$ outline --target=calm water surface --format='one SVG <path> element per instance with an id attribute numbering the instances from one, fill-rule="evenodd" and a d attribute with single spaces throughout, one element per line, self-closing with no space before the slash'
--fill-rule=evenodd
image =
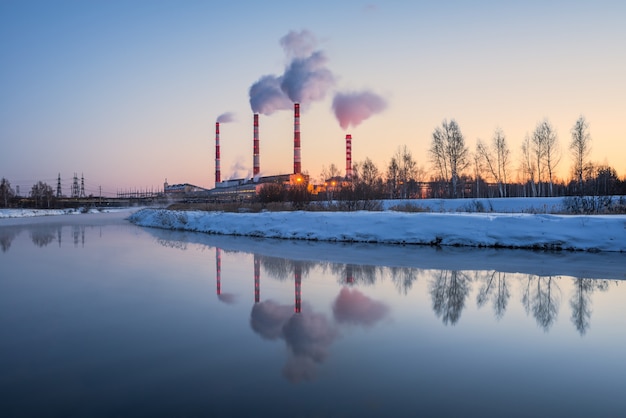
<path id="1" fill-rule="evenodd" d="M 626 264 L 625 255 L 544 254 L 502 251 L 340 245 L 267 241 L 143 229 L 126 223 L 120 216 L 84 215 L 0 224 L 0 415 L 4 417 L 97 417 L 101 416 L 236 417 L 516 416 L 624 417 L 626 370 Z M 576 267 L 580 257 L 586 257 L 584 267 Z"/>

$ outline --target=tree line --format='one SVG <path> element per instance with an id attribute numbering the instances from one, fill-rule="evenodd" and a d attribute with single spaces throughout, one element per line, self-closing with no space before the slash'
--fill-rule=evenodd
<path id="1" fill-rule="evenodd" d="M 470 150 L 456 120 L 444 120 L 433 131 L 428 152 L 430 171 L 419 165 L 406 145 L 399 147 L 383 171 L 369 158 L 354 164 L 351 178 L 347 179 L 341 176 L 340 170 L 333 164 L 322 169 L 320 193 L 316 193 L 311 185 L 286 186 L 273 184 L 268 184 L 262 187 L 257 197 L 261 202 L 284 201 L 304 203 L 315 198 L 351 202 L 363 202 L 384 199 L 530 197 L 626 195 L 626 179 L 620 179 L 612 166 L 589 161 L 592 139 L 588 122 L 584 116 L 580 116 L 570 130 L 570 137 L 567 149 L 572 163 L 569 181 L 556 178 L 556 171 L 563 155 L 556 130 L 547 118 L 538 123 L 533 131 L 525 136 L 520 147 L 520 157 L 517 162 L 513 160 L 507 137 L 501 128 L 496 128 L 490 141 L 477 140 L 474 151 Z M 31 205 L 40 208 L 53 208 L 55 197 L 52 187 L 40 181 L 32 187 L 29 196 Z M 8 180 L 3 177 L 0 183 L 0 206 L 7 207 L 14 205 L 18 199 Z M 367 207 L 355 207 L 352 209 L 367 209 Z"/>
<path id="2" fill-rule="evenodd" d="M 567 149 L 572 163 L 571 179 L 567 181 L 557 178 L 556 171 L 563 155 L 556 130 L 547 118 L 538 123 L 533 131 L 525 136 L 520 149 L 521 157 L 517 162 L 513 160 L 507 138 L 502 128 L 496 128 L 490 141 L 478 139 L 474 151 L 470 150 L 456 120 L 445 120 L 433 130 L 429 152 L 430 172 L 419 166 L 406 145 L 399 148 L 391 158 L 384 173 L 368 158 L 354 165 L 351 182 L 342 182 L 329 193 L 334 198 L 348 197 L 377 199 L 384 198 L 463 198 L 587 196 L 626 195 L 626 179 L 620 179 L 612 166 L 590 162 L 591 140 L 589 125 L 584 116 L 580 116 L 572 127 Z M 322 170 L 322 180 L 328 185 L 328 179 L 339 179 L 339 170 L 333 164 Z"/>
<path id="3" fill-rule="evenodd" d="M 30 205 L 36 208 L 53 208 L 56 199 L 54 191 L 51 186 L 44 182 L 40 181 L 33 185 L 28 196 Z M 9 181 L 3 177 L 0 181 L 0 207 L 10 207 L 17 206 L 20 198 L 12 187 Z"/>

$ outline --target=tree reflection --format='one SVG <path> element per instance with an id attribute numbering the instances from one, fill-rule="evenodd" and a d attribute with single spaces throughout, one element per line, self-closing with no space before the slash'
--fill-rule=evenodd
<path id="1" fill-rule="evenodd" d="M 435 280 L 430 283 L 430 292 L 433 303 L 433 309 L 437 317 L 441 317 L 445 325 L 449 324 L 453 325 L 457 323 L 460 317 L 465 304 L 465 301 L 470 291 L 472 279 L 463 272 L 455 271 L 441 270 Z"/>
<path id="2" fill-rule="evenodd" d="M 417 274 L 419 270 L 414 268 L 402 267 L 403 268 L 394 267 L 390 267 L 390 277 L 396 288 L 400 293 L 406 295 L 413 285 L 418 279 Z"/>
<path id="3" fill-rule="evenodd" d="M 491 298 L 496 319 L 499 320 L 503 317 L 507 307 L 510 296 L 510 290 L 507 284 L 506 278 L 506 274 L 501 272 L 494 271 L 477 279 L 482 283 L 476 298 L 478 307 L 483 307 Z"/>
<path id="4" fill-rule="evenodd" d="M 560 304 L 560 297 L 561 293 L 558 284 L 552 276 L 544 277 L 529 275 L 526 284 L 522 292 L 522 302 L 527 314 L 532 313 L 538 324 L 546 333 L 554 323 L 557 317 Z"/>
<path id="5" fill-rule="evenodd" d="M 56 231 L 50 228 L 39 228 L 31 230 L 30 235 L 32 241 L 36 246 L 41 247 L 47 246 L 49 244 L 54 241 L 57 236 Z"/>
<path id="6" fill-rule="evenodd" d="M 307 261 L 293 260 L 285 258 L 258 255 L 258 259 L 266 273 L 270 276 L 281 281 L 293 279 L 296 268 L 302 277 L 306 277 L 314 266 L 315 267 L 316 263 Z"/>
<path id="7" fill-rule="evenodd" d="M 8 251 L 13 241 L 20 231 L 12 228 L 0 228 L 0 248 L 3 253 Z"/>
<path id="8" fill-rule="evenodd" d="M 571 320 L 574 325 L 581 336 L 585 334 L 589 328 L 592 309 L 591 296 L 593 292 L 597 290 L 602 291 L 606 291 L 609 286 L 609 282 L 606 280 L 600 280 L 584 278 L 579 279 L 573 279 L 574 289 L 570 303 L 572 310 Z"/>
<path id="9" fill-rule="evenodd" d="M 361 284 L 372 285 L 376 283 L 378 276 L 378 267 L 369 265 L 343 264 L 330 264 L 330 271 L 335 275 L 339 277 L 339 283 L 356 284 Z"/>

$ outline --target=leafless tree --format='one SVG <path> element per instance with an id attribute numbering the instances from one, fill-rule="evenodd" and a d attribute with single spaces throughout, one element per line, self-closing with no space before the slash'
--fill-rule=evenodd
<path id="1" fill-rule="evenodd" d="M 510 151 L 508 147 L 504 133 L 501 128 L 496 128 L 492 141 L 491 146 L 488 146 L 479 139 L 477 143 L 476 152 L 491 176 L 498 186 L 499 197 L 506 197 L 507 193 L 506 189 Z"/>
<path id="2" fill-rule="evenodd" d="M 398 148 L 396 152 L 392 157 L 389 164 L 387 172 L 387 179 L 394 197 L 408 198 L 409 184 L 411 181 L 415 181 L 418 171 L 417 163 L 414 159 L 410 151 L 406 145 L 405 145 Z"/>
<path id="3" fill-rule="evenodd" d="M 15 194 L 12 188 L 11 187 L 10 183 L 6 178 L 2 178 L 0 182 L 0 201 L 3 205 L 4 207 L 8 207 L 9 202 L 13 197 Z"/>
<path id="4" fill-rule="evenodd" d="M 460 174 L 470 165 L 470 155 L 468 147 L 465 144 L 464 138 L 456 121 L 454 119 L 449 122 L 445 119 L 440 127 L 436 127 L 432 135 L 432 142 L 429 151 L 431 162 L 439 177 L 450 184 L 452 189 L 450 195 L 456 199 L 458 192 L 457 187 Z"/>
<path id="5" fill-rule="evenodd" d="M 353 178 L 352 180 L 355 190 L 358 191 L 361 199 L 379 199 L 383 197 L 383 182 L 378 168 L 374 162 L 370 158 L 366 158 L 363 162 L 358 162 L 353 165 Z"/>
<path id="6" fill-rule="evenodd" d="M 323 183 L 329 179 L 340 176 L 341 172 L 338 168 L 334 163 L 331 163 L 329 167 L 322 167 L 322 170 L 320 175 L 320 179 Z"/>
<path id="7" fill-rule="evenodd" d="M 533 151 L 538 175 L 540 194 L 543 195 L 543 182 L 546 173 L 549 187 L 548 195 L 553 197 L 554 172 L 560 160 L 560 154 L 558 146 L 558 138 L 555 130 L 549 120 L 545 119 L 538 123 L 533 134 L 531 139 L 533 146 Z"/>
<path id="8" fill-rule="evenodd" d="M 51 203 L 54 197 L 53 188 L 40 180 L 37 184 L 33 185 L 30 193 L 31 197 L 35 202 L 35 207 L 44 207 L 44 202 L 46 208 L 50 208 Z"/>
<path id="9" fill-rule="evenodd" d="M 536 181 L 536 167 L 533 162 L 532 151 L 532 146 L 530 136 L 527 134 L 524 138 L 521 148 L 522 154 L 522 171 L 524 174 L 524 183 L 530 183 L 532 196 L 536 197 L 538 193 Z"/>
<path id="10" fill-rule="evenodd" d="M 584 116 L 581 115 L 576 121 L 571 131 L 572 138 L 570 144 L 570 150 L 574 163 L 573 169 L 578 185 L 580 197 L 584 194 L 583 185 L 584 170 L 585 170 L 587 163 L 587 159 L 591 150 L 591 137 L 589 131 L 589 125 Z"/>

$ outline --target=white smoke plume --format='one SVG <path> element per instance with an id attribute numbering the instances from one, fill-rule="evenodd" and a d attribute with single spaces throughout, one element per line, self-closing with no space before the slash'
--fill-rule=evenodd
<path id="1" fill-rule="evenodd" d="M 235 119 L 234 114 L 231 112 L 227 112 L 223 114 L 222 114 L 217 118 L 216 122 L 221 123 L 226 123 L 233 122 Z"/>
<path id="2" fill-rule="evenodd" d="M 299 58 L 303 58 L 311 55 L 317 46 L 317 40 L 314 34 L 307 30 L 303 30 L 299 32 L 291 31 L 280 39 L 280 43 L 289 59 Z"/>
<path id="3" fill-rule="evenodd" d="M 335 81 L 332 72 L 326 67 L 327 59 L 325 55 L 322 51 L 315 51 L 311 56 L 295 58 L 288 66 L 282 78 L 281 87 L 293 103 L 299 103 L 305 105 L 315 101 L 322 100 Z"/>
<path id="4" fill-rule="evenodd" d="M 346 129 L 350 126 L 356 127 L 362 122 L 373 115 L 381 112 L 386 109 L 387 105 L 386 101 L 378 95 L 368 91 L 362 91 L 364 92 L 338 93 L 334 97 L 332 106 L 336 117 L 342 129 Z"/>
<path id="5" fill-rule="evenodd" d="M 288 63 L 282 76 L 267 75 L 262 77 L 250 87 L 249 92 L 250 104 L 253 112 L 269 115 L 278 110 L 290 110 L 293 103 L 299 103 L 305 107 L 312 102 L 323 99 L 328 91 L 334 84 L 335 80 L 331 71 L 326 67 L 327 59 L 324 53 L 320 49 L 316 51 L 317 41 L 314 35 L 305 29 L 299 32 L 291 31 L 279 40 L 284 50 Z"/>
<path id="6" fill-rule="evenodd" d="M 292 108 L 292 102 L 281 89 L 281 79 L 273 75 L 265 75 L 252 85 L 249 90 L 250 105 L 253 112 L 266 115 L 270 115 L 279 110 L 288 110 Z"/>

